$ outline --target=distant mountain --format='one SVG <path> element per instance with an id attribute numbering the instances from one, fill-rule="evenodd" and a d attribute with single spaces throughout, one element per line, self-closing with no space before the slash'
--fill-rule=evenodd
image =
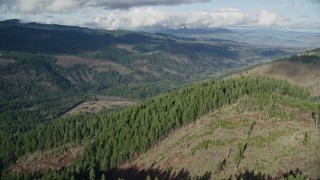
<path id="1" fill-rule="evenodd" d="M 169 34 L 180 37 L 196 40 L 215 42 L 217 42 L 226 43 L 238 45 L 242 45 L 246 44 L 241 41 L 235 41 L 230 37 L 240 37 L 238 36 L 240 35 L 235 32 L 228 29 L 222 28 L 214 28 L 200 29 L 202 28 L 196 29 L 183 28 L 180 28 L 176 29 L 164 29 L 160 31 L 159 32 L 163 34 Z M 239 40 L 239 38 L 236 39 Z"/>
<path id="2" fill-rule="evenodd" d="M 43 24 L 34 22 L 30 22 L 26 23 L 18 19 L 10 19 L 8 20 L 0 21 L 0 26 L 6 27 L 4 26 L 8 25 L 10 26 L 27 27 L 40 29 L 55 30 L 87 30 L 89 29 L 84 27 L 70 26 L 54 24 Z"/>
<path id="3" fill-rule="evenodd" d="M 308 50 L 320 47 L 320 31 L 303 31 L 288 29 L 271 29 L 247 28 L 242 29 L 232 29 L 236 32 L 241 36 L 237 38 L 233 38 L 233 40 L 244 42 L 251 44 L 255 44 L 261 46 L 269 46 L 286 47 L 299 49 L 303 50 Z"/>
<path id="4" fill-rule="evenodd" d="M 228 34 L 236 33 L 232 31 L 224 28 L 220 28 L 202 29 L 195 29 L 183 28 L 180 28 L 176 29 L 165 29 L 159 32 L 164 33 L 176 35 L 181 34 L 204 34 L 223 34 L 230 33 Z"/>
<path id="5" fill-rule="evenodd" d="M 182 42 L 186 42 L 190 41 L 189 44 L 194 42 L 189 39 L 176 36 L 168 35 L 161 33 L 152 34 L 152 33 L 121 31 L 110 31 L 98 29 L 91 29 L 80 27 L 51 24 L 27 23 L 23 23 L 20 21 L 15 19 L 13 20 L 8 20 L 0 22 L 0 49 L 5 50 L 25 51 L 30 52 L 61 53 L 78 53 L 82 51 L 90 51 L 99 49 L 107 46 L 111 46 L 116 43 L 131 44 L 156 44 L 158 47 L 166 45 L 179 46 L 177 41 Z M 193 31 L 206 33 L 215 32 L 223 33 L 224 32 L 230 32 L 225 29 L 217 29 L 213 30 L 190 30 L 190 34 Z M 216 43 L 213 40 L 211 44 L 205 44 L 208 46 L 219 45 L 221 40 Z M 228 45 L 228 40 L 224 43 Z"/>
<path id="6" fill-rule="evenodd" d="M 222 28 L 193 29 L 183 28 L 179 28 L 177 29 L 165 29 L 160 31 L 161 33 L 173 35 L 186 38 L 192 38 L 194 39 L 208 41 L 227 40 L 241 44 L 249 44 L 264 47 L 274 47 L 293 48 L 296 50 L 302 50 L 311 49 L 315 48 L 320 47 L 320 31 L 309 32 L 296 30 L 286 29 L 276 30 L 278 29 L 248 28 L 234 28 L 230 29 Z"/>
<path id="7" fill-rule="evenodd" d="M 7 19 L 9 20 L 0 21 L 0 24 L 3 25 L 18 25 L 22 22 L 18 19 Z"/>

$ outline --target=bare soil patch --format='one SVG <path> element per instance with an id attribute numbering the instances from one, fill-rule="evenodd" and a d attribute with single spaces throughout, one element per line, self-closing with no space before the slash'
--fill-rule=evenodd
<path id="1" fill-rule="evenodd" d="M 112 62 L 104 60 L 95 60 L 78 57 L 74 56 L 60 55 L 61 56 L 56 56 L 57 58 L 57 64 L 62 66 L 65 67 L 70 67 L 77 64 L 82 64 L 86 65 L 91 68 L 98 72 L 104 72 L 114 70 L 120 73 L 121 74 L 127 74 L 131 73 L 131 70 L 119 64 Z"/>
<path id="2" fill-rule="evenodd" d="M 155 71 L 153 71 L 148 67 L 145 65 L 144 66 L 137 68 L 139 70 L 146 73 L 150 73 L 151 74 L 157 78 L 158 78 L 162 75 L 161 74 Z"/>
<path id="3" fill-rule="evenodd" d="M 26 155 L 22 157 L 17 160 L 16 164 L 12 165 L 9 169 L 10 172 L 17 172 L 15 173 L 24 172 L 30 173 L 37 172 L 44 172 L 49 169 L 58 170 L 65 168 L 73 163 L 73 162 L 78 156 L 82 156 L 83 155 L 84 147 L 80 145 L 76 146 L 66 146 L 59 148 L 54 149 L 45 151 L 38 151 L 31 154 Z"/>
<path id="4" fill-rule="evenodd" d="M 162 68 L 163 70 L 164 71 L 174 75 L 180 75 L 180 73 L 176 71 L 166 68 Z"/>
<path id="5" fill-rule="evenodd" d="M 190 60 L 186 57 L 183 55 L 179 55 L 169 54 L 170 57 L 177 62 L 181 64 L 185 64 L 189 63 Z"/>
<path id="6" fill-rule="evenodd" d="M 137 52 L 133 50 L 133 45 L 125 44 L 119 44 L 115 46 L 120 49 L 124 49 L 130 52 Z"/>
<path id="7" fill-rule="evenodd" d="M 15 60 L 5 59 L 0 58 L 0 66 L 7 66 L 8 65 L 17 62 Z"/>

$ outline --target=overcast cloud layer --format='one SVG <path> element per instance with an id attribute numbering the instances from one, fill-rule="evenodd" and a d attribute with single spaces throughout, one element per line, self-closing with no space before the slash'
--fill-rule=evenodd
<path id="1" fill-rule="evenodd" d="M 132 7 L 143 6 L 166 5 L 175 5 L 195 3 L 207 2 L 211 0 L 0 0 L 0 4 L 4 7 L 11 11 L 15 11 L 23 13 L 30 13 L 53 12 L 64 12 L 75 9 L 87 7 L 103 7 L 107 9 L 124 9 Z"/>
<path id="2" fill-rule="evenodd" d="M 308 9 L 303 9 L 303 4 L 307 3 L 319 7 L 320 0 L 284 0 L 280 2 L 273 0 L 268 1 L 244 0 L 240 2 L 240 0 L 140 0 L 0 0 L 0 20 L 11 18 L 21 19 L 25 21 L 29 21 L 93 27 L 109 29 L 122 29 L 139 30 L 147 28 L 177 28 L 181 27 L 196 28 L 206 28 L 236 26 L 275 27 L 286 28 L 295 26 L 306 27 L 319 27 L 319 21 L 314 19 L 320 19 L 319 13 L 310 14 Z M 194 6 L 200 6 L 207 10 L 193 9 Z M 288 7 L 293 9 L 288 12 Z M 189 6 L 185 9 L 180 7 L 184 7 Z M 157 5 L 166 5 L 160 7 Z M 256 7 L 259 3 L 261 6 Z M 247 4 L 250 10 L 246 7 Z M 313 17 L 313 22 L 310 20 Z"/>

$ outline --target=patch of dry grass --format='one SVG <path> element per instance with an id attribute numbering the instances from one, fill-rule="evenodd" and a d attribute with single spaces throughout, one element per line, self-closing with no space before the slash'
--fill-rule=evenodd
<path id="1" fill-rule="evenodd" d="M 145 65 L 141 67 L 136 68 L 139 70 L 145 73 L 149 73 L 153 75 L 154 77 L 158 78 L 162 75 L 158 72 L 154 71 L 152 71 L 149 67 Z"/>
<path id="2" fill-rule="evenodd" d="M 104 72 L 114 70 L 120 73 L 121 74 L 130 74 L 132 71 L 125 67 L 119 64 L 112 62 L 104 60 L 95 60 L 78 57 L 74 56 L 60 55 L 61 56 L 56 56 L 57 60 L 57 64 L 62 66 L 65 67 L 70 67 L 77 64 L 83 64 L 93 69 L 98 72 Z"/>
<path id="3" fill-rule="evenodd" d="M 17 162 L 10 167 L 8 171 L 15 172 L 25 172 L 29 173 L 36 172 L 44 172 L 49 169 L 58 170 L 59 170 L 68 166 L 71 165 L 76 158 L 83 155 L 84 147 L 81 145 L 73 146 L 75 145 L 64 145 L 64 146 L 50 150 L 44 151 L 39 151 L 23 156 L 17 160 Z"/>
<path id="4" fill-rule="evenodd" d="M 128 51 L 129 52 L 138 52 L 133 50 L 133 45 L 127 44 L 119 44 L 115 46 L 120 49 L 124 49 Z"/>
<path id="5" fill-rule="evenodd" d="M 10 64 L 14 63 L 17 61 L 6 59 L 4 59 L 0 58 L 0 66 L 6 66 Z"/>
<path id="6" fill-rule="evenodd" d="M 320 131 L 314 128 L 314 124 L 309 114 L 305 114 L 300 121 L 288 119 L 287 118 L 277 121 L 265 121 L 264 112 L 257 111 L 253 112 L 244 111 L 239 113 L 236 105 L 230 105 L 211 113 L 191 124 L 187 125 L 172 132 L 164 139 L 144 154 L 141 155 L 131 164 L 147 168 L 159 168 L 163 170 L 172 169 L 172 174 L 186 168 L 189 171 L 191 176 L 200 175 L 208 171 L 212 172 L 211 178 L 216 179 L 228 178 L 232 175 L 236 175 L 237 165 L 235 158 L 238 152 L 238 144 L 243 144 L 247 143 L 247 147 L 240 162 L 238 172 L 248 170 L 252 170 L 272 175 L 275 179 L 283 173 L 298 168 L 305 174 L 312 178 L 316 178 L 320 175 L 318 170 L 320 166 L 319 162 L 320 156 L 319 150 L 320 146 Z M 310 131 L 313 138 L 309 166 L 307 166 L 305 150 L 303 143 L 303 139 L 305 131 Z M 223 171 L 219 172 L 216 167 L 225 160 L 226 163 Z M 224 121 L 226 125 L 220 123 Z M 216 126 L 213 130 L 211 126 Z M 228 127 L 232 125 L 232 128 Z"/>
<path id="7" fill-rule="evenodd" d="M 68 115 L 73 115 L 83 113 L 94 113 L 99 112 L 104 109 L 108 109 L 116 107 L 121 107 L 130 106 L 135 104 L 138 102 L 128 99 L 116 97 L 102 96 L 97 96 L 96 100 L 92 101 L 87 101 L 80 104 L 66 113 L 65 116 Z"/>
<path id="8" fill-rule="evenodd" d="M 169 54 L 168 54 L 170 58 L 171 58 L 177 62 L 181 64 L 186 64 L 190 62 L 189 58 L 187 58 L 187 57 L 183 55 Z"/>

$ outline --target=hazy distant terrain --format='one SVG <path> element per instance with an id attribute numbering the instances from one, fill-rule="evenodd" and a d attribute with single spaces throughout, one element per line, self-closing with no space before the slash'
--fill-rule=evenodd
<path id="1" fill-rule="evenodd" d="M 224 40 L 228 40 L 235 43 L 243 43 L 265 47 L 273 47 L 292 48 L 296 50 L 303 50 L 320 47 L 320 31 L 304 31 L 285 29 L 274 29 L 252 28 L 235 28 L 227 29 L 223 28 L 203 29 L 196 29 L 180 28 L 182 29 L 170 30 L 163 30 L 159 32 L 175 35 L 181 37 L 191 38 L 200 40 L 211 41 Z"/>

